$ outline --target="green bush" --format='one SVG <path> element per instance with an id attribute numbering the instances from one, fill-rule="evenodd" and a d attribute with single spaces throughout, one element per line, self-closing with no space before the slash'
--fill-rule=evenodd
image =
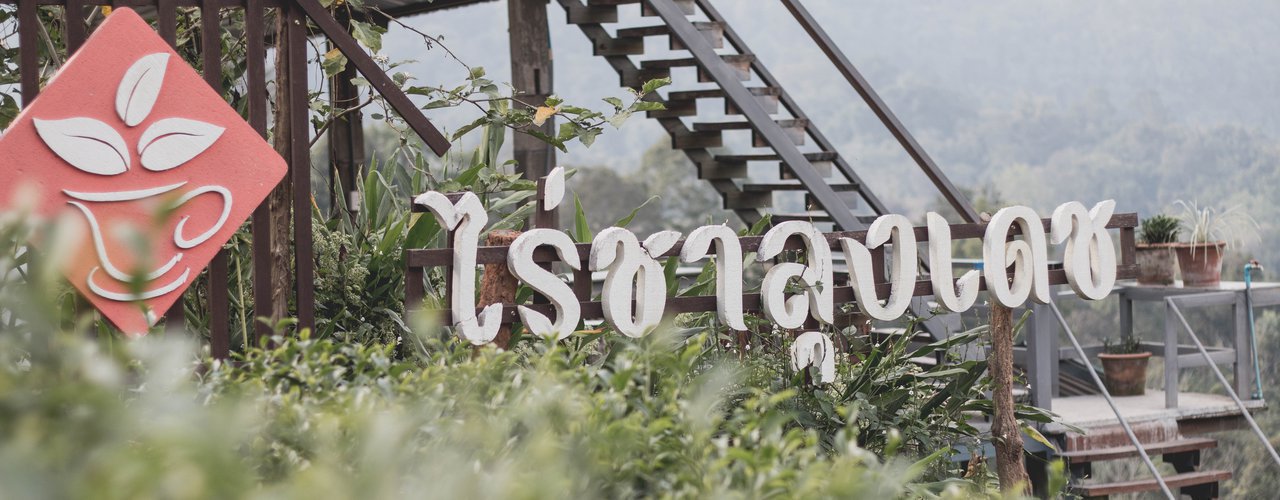
<path id="1" fill-rule="evenodd" d="M 529 345 L 524 353 L 479 350 L 427 338 L 413 360 L 396 360 L 392 347 L 336 343 L 332 339 L 276 338 L 277 348 L 251 350 L 231 364 L 199 359 L 186 339 L 154 337 L 111 347 L 69 332 L 0 337 L 0 480 L 14 497 L 176 498 L 429 496 L 447 498 L 505 497 L 542 498 L 765 496 L 893 498 L 941 493 L 953 497 L 976 493 L 975 485 L 960 482 L 924 483 L 919 479 L 941 452 L 911 464 L 905 457 L 882 460 L 857 444 L 858 431 L 850 426 L 829 437 L 797 425 L 796 390 L 775 391 L 749 383 L 747 368 L 697 338 L 686 340 L 659 333 L 639 341 L 613 338 L 552 347 Z"/>
<path id="2" fill-rule="evenodd" d="M 139 340 L 121 341 L 107 330 L 91 337 L 92 315 L 66 321 L 65 288 L 50 265 L 31 268 L 21 242 L 29 240 L 29 226 L 0 224 L 0 420 L 0 483 L 11 497 L 179 498 L 294 497 L 574 497 L 962 497 L 987 493 L 987 475 L 961 481 L 946 459 L 952 444 L 976 438 L 962 411 L 983 411 L 979 364 L 923 370 L 909 362 L 917 353 L 896 342 L 871 347 L 855 362 L 841 361 L 839 383 L 814 388 L 787 367 L 783 349 L 758 348 L 747 356 L 706 335 L 667 329 L 638 340 L 615 335 L 576 336 L 554 345 L 525 337 L 509 351 L 472 348 L 442 332 L 406 326 L 396 342 L 351 342 L 339 336 L 276 335 L 270 347 L 249 347 L 227 363 L 210 360 L 194 338 L 160 332 Z M 56 229 L 46 241 L 57 243 Z"/>

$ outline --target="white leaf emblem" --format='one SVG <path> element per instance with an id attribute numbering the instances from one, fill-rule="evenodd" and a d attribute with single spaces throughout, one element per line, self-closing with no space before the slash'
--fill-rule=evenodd
<path id="1" fill-rule="evenodd" d="M 86 116 L 59 120 L 33 120 L 38 134 L 45 144 L 59 157 L 81 171 L 99 175 L 115 175 L 123 173 L 130 167 L 130 157 L 127 146 L 121 136 L 110 125 Z"/>
<path id="2" fill-rule="evenodd" d="M 133 127 L 144 121 L 151 111 L 158 97 L 166 70 L 169 53 L 155 53 L 140 58 L 127 70 L 117 90 L 115 104 L 118 115 L 128 126 Z"/>
<path id="3" fill-rule="evenodd" d="M 181 118 L 169 118 L 155 122 L 144 133 L 140 139 L 138 147 L 141 155 L 141 163 L 144 168 L 153 171 L 163 171 L 182 165 L 205 151 L 218 139 L 225 129 L 205 122 Z"/>

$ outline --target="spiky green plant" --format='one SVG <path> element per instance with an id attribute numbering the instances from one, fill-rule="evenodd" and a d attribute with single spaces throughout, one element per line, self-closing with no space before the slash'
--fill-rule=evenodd
<path id="1" fill-rule="evenodd" d="M 1158 214 L 1142 221 L 1139 233 L 1140 240 L 1146 244 L 1161 244 L 1174 243 L 1178 241 L 1178 237 L 1181 229 L 1180 222 L 1177 218 L 1163 214 Z"/>
<path id="2" fill-rule="evenodd" d="M 1179 200 L 1174 203 L 1182 209 L 1180 217 L 1181 227 L 1189 233 L 1189 242 L 1195 244 L 1224 241 L 1229 249 L 1242 245 L 1249 239 L 1258 239 L 1259 224 L 1236 205 L 1222 209 L 1210 206 L 1201 207 L 1194 201 L 1188 202 Z"/>

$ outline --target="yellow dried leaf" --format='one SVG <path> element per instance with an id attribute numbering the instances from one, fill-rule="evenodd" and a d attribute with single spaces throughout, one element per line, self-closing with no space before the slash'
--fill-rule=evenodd
<path id="1" fill-rule="evenodd" d="M 533 121 L 534 125 L 539 126 L 543 125 L 548 119 L 559 111 L 559 107 L 551 107 L 541 106 L 537 108 Z"/>

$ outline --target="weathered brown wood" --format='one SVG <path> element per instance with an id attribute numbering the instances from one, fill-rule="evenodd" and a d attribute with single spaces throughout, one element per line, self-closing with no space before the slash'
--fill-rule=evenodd
<path id="1" fill-rule="evenodd" d="M 312 215 L 309 113 L 302 111 L 309 109 L 307 41 L 307 18 L 317 19 L 317 15 L 299 8 L 315 0 L 298 0 L 295 5 L 288 6 L 286 33 L 289 54 L 287 70 L 290 80 L 286 88 L 289 105 L 289 152 L 290 176 L 293 186 L 292 194 L 296 316 L 299 329 L 311 329 L 315 327 L 314 268 L 315 264 L 312 227 Z M 336 22 L 324 11 L 323 16 L 326 20 Z"/>
<path id="2" fill-rule="evenodd" d="M 299 13 L 299 28 L 303 27 L 306 18 L 310 19 L 329 40 L 337 47 L 369 82 L 371 88 L 375 89 L 436 155 L 443 156 L 450 147 L 450 143 L 430 122 L 399 87 L 358 44 L 358 43 L 317 0 L 294 0 L 293 4 L 302 9 L 305 14 Z"/>
<path id="3" fill-rule="evenodd" d="M 288 244 L 292 205 L 293 184 L 291 175 L 274 190 L 263 204 L 268 213 L 264 231 L 270 234 L 266 243 L 270 255 L 268 259 L 256 259 L 255 270 L 267 270 L 259 286 L 268 290 L 262 302 L 270 307 L 257 315 L 269 318 L 271 324 L 288 314 L 288 308 L 291 285 L 289 272 L 282 272 L 291 269 L 292 250 Z M 291 39 L 287 35 L 290 18 L 282 8 L 277 16 L 276 33 L 276 83 L 273 144 L 277 152 L 286 159 L 290 158 L 292 122 L 289 117 L 292 106 L 287 89 L 291 88 L 293 79 L 289 67 Z M 260 255 L 261 248 L 255 251 Z"/>
<path id="4" fill-rule="evenodd" d="M 210 338 L 211 355 L 216 359 L 227 359 L 230 355 L 229 308 L 229 279 L 227 249 L 219 249 L 210 263 L 208 270 L 208 287 Z M 219 10 L 216 6 L 209 6 L 202 9 L 201 23 L 201 35 L 202 69 L 205 82 L 221 96 L 223 90 L 221 64 L 221 26 Z"/>
<path id="5" fill-rule="evenodd" d="M 72 55 L 82 45 L 86 38 L 86 28 L 85 19 L 84 0 L 66 0 L 64 8 L 65 32 L 64 34 L 68 57 Z"/>
<path id="6" fill-rule="evenodd" d="M 485 265 L 482 279 L 478 304 L 480 308 L 492 304 L 509 304 L 514 302 L 519 283 L 517 279 L 510 271 L 508 265 L 504 262 Z M 521 233 L 513 230 L 495 230 L 488 233 L 487 241 L 489 245 L 510 246 Z M 511 323 L 504 323 L 500 328 L 494 340 L 495 345 L 504 349 L 508 347 L 511 337 Z"/>
<path id="7" fill-rule="evenodd" d="M 1159 491 L 1159 486 L 1154 478 L 1122 482 L 1084 485 L 1072 488 L 1085 497 L 1102 497 L 1114 495 L 1147 491 Z M 1169 488 L 1182 488 L 1226 481 L 1232 478 L 1233 474 L 1229 471 L 1216 470 L 1167 475 L 1162 476 Z"/>
<path id="8" fill-rule="evenodd" d="M 30 105 L 35 99 L 40 90 L 39 81 L 41 67 L 39 57 L 42 44 L 38 40 L 38 32 L 40 28 L 37 9 L 37 3 L 33 0 L 25 0 L 18 3 L 19 65 L 21 98 L 24 106 Z"/>
<path id="9" fill-rule="evenodd" d="M 1079 464 L 1140 456 L 1137 447 L 1131 446 L 1124 446 L 1078 450 L 1064 452 L 1058 455 L 1063 458 L 1070 464 Z M 1217 447 L 1219 441 L 1209 438 L 1187 438 L 1155 443 L 1144 443 L 1143 448 L 1149 456 L 1163 455 L 1208 449 Z"/>
<path id="10" fill-rule="evenodd" d="M 991 429 L 993 444 L 995 449 L 997 472 L 1001 491 L 1007 495 L 1030 494 L 1030 480 L 1025 467 L 1022 436 L 1014 413 L 1015 405 L 1012 392 L 1013 384 L 1013 328 L 1012 309 L 992 301 L 990 305 L 990 323 L 991 349 L 988 360 L 988 370 L 992 380 L 992 401 L 994 413 Z"/>
<path id="11" fill-rule="evenodd" d="M 288 182 L 281 182 L 253 212 L 251 226 L 252 236 L 254 313 L 255 319 L 253 332 L 245 332 L 246 337 L 268 338 L 272 333 L 272 324 L 276 323 L 285 307 L 283 295 L 276 301 L 274 284 L 278 273 L 273 264 L 273 244 L 279 231 L 272 228 L 273 216 L 273 203 L 278 204 L 281 197 L 287 198 L 287 194 L 281 195 L 282 190 L 287 193 Z M 245 0 L 245 27 L 247 67 L 246 71 L 249 124 L 265 139 L 267 135 L 268 98 L 266 88 L 265 11 L 261 0 Z M 257 345 L 256 338 L 246 338 L 246 345 Z M 266 322 L 256 320 L 256 318 L 268 318 Z M 285 221 L 288 216 L 286 205 Z"/>
<path id="12" fill-rule="evenodd" d="M 176 50 L 176 9 L 174 5 L 174 0 L 159 0 L 158 11 L 159 34 L 163 40 Z M 172 306 L 164 313 L 165 323 L 165 331 L 173 333 L 185 332 L 185 300 L 184 296 L 179 296 Z"/>
<path id="13" fill-rule="evenodd" d="M 519 94 L 518 100 L 535 106 L 542 105 L 553 92 L 553 68 L 547 10 L 547 0 L 508 0 L 509 40 L 512 81 L 512 86 Z M 528 179 L 534 180 L 542 178 L 555 166 L 556 156 L 553 147 L 541 140 L 527 134 L 516 132 L 513 138 L 513 157 L 517 163 L 516 169 Z M 549 119 L 539 128 L 543 133 L 554 136 L 554 119 Z"/>
<path id="14" fill-rule="evenodd" d="M 157 27 L 159 36 L 173 47 L 176 43 L 176 0 L 158 0 L 157 5 Z"/>
<path id="15" fill-rule="evenodd" d="M 329 125 L 328 138 L 331 169 L 329 192 L 331 217 L 341 213 L 340 207 L 345 206 L 352 214 L 358 210 L 355 197 L 359 175 L 359 168 L 365 153 L 362 111 L 355 108 L 359 105 L 360 97 L 359 88 L 351 81 L 358 76 L 354 65 L 347 64 L 342 71 L 330 78 L 331 102 L 334 110 L 346 110 Z M 350 27 L 350 19 L 343 18 L 339 20 L 346 29 Z"/>

